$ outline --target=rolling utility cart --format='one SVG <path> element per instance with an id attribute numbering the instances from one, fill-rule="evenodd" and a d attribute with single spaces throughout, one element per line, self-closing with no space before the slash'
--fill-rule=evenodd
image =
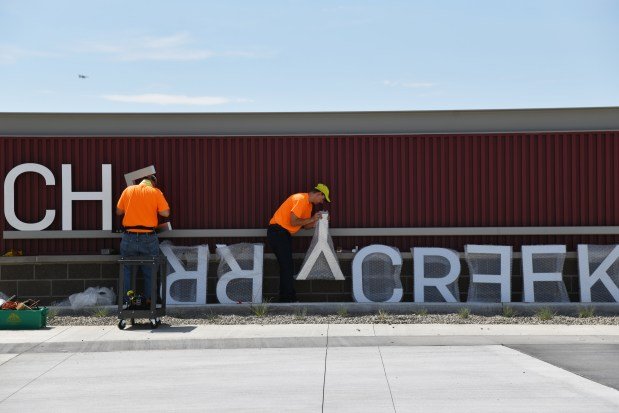
<path id="1" fill-rule="evenodd" d="M 137 256 L 118 259 L 120 270 L 119 276 L 118 299 L 118 329 L 124 329 L 127 325 L 126 320 L 130 318 L 132 326 L 136 318 L 144 318 L 148 319 L 152 328 L 157 328 L 161 323 L 161 317 L 165 315 L 166 309 L 166 285 L 167 267 L 165 258 L 162 256 Z M 125 304 L 124 270 L 125 266 L 130 266 L 132 270 L 131 281 L 131 289 L 135 291 L 136 281 L 136 277 L 139 267 L 144 265 L 151 266 L 152 270 L 151 274 L 151 303 L 147 307 L 145 302 L 140 305 L 130 302 Z M 161 289 L 161 304 L 157 304 L 159 285 L 164 286 Z"/>

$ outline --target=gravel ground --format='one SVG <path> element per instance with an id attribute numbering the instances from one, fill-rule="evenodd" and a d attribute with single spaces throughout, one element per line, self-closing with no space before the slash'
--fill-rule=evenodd
<path id="1" fill-rule="evenodd" d="M 556 315 L 546 321 L 538 316 L 515 316 L 511 317 L 497 316 L 486 316 L 458 314 L 412 314 L 400 315 L 383 313 L 375 315 L 345 316 L 337 315 L 306 315 L 299 313 L 292 315 L 267 315 L 260 317 L 253 315 L 242 316 L 236 315 L 223 315 L 201 314 L 184 317 L 163 316 L 162 325 L 200 325 L 204 324 L 231 325 L 241 325 L 252 324 L 256 325 L 271 324 L 557 324 L 580 325 L 619 325 L 619 316 L 608 316 L 575 317 Z M 52 326 L 101 326 L 116 325 L 118 321 L 116 316 L 105 315 L 102 313 L 97 316 L 59 316 L 49 315 L 47 325 Z M 141 323 L 147 323 L 147 320 L 136 320 Z"/>

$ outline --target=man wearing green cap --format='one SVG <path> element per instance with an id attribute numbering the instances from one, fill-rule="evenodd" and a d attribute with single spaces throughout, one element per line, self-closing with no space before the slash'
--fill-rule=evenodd
<path id="1" fill-rule="evenodd" d="M 294 194 L 287 198 L 278 209 L 270 220 L 267 232 L 267 238 L 270 245 L 277 258 L 280 270 L 280 289 L 279 294 L 280 302 L 293 302 L 297 301 L 294 285 L 294 273 L 292 253 L 292 235 L 302 227 L 308 229 L 314 227 L 322 215 L 319 211 L 312 216 L 312 205 L 322 204 L 325 199 L 330 202 L 328 187 L 320 182 L 307 193 L 300 193 Z"/>

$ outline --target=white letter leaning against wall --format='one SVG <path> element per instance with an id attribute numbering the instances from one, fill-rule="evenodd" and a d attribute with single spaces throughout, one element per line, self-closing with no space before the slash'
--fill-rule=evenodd
<path id="1" fill-rule="evenodd" d="M 383 245 L 376 244 L 362 248 L 359 252 L 355 254 L 352 264 L 353 297 L 356 302 L 400 302 L 403 295 L 403 291 L 400 276 L 402 264 L 402 257 L 398 249 Z M 370 273 L 363 274 L 363 264 L 366 259 L 370 261 Z M 363 292 L 368 290 L 369 297 Z M 374 254 L 371 258 L 367 257 Z"/>
<path id="2" fill-rule="evenodd" d="M 460 273 L 461 267 L 457 253 L 451 250 L 443 248 L 411 248 L 414 259 L 414 302 L 425 302 L 425 287 L 435 287 L 446 302 L 459 302 L 459 293 L 457 283 L 457 279 Z M 429 258 L 428 263 L 434 266 L 438 264 L 442 266 L 447 263 L 449 270 L 446 275 L 425 277 L 425 266 L 427 257 Z"/>
<path id="3" fill-rule="evenodd" d="M 216 251 L 220 257 L 221 261 L 218 271 L 218 280 L 216 290 L 217 297 L 220 303 L 225 304 L 233 304 L 239 302 L 243 302 L 262 303 L 262 295 L 263 263 L 264 244 L 254 244 L 244 243 L 229 246 L 223 245 L 218 245 Z M 232 282 L 235 297 L 231 298 L 228 295 L 228 285 Z M 251 269 L 242 269 L 237 258 L 247 267 L 248 261 L 253 263 Z M 229 269 L 229 271 L 219 273 L 223 269 Z M 248 287 L 251 281 L 251 293 Z"/>
<path id="4" fill-rule="evenodd" d="M 467 302 L 511 302 L 511 278 L 512 246 L 480 245 L 465 245 L 465 257 L 470 273 L 470 281 L 469 290 Z"/>
<path id="5" fill-rule="evenodd" d="M 564 302 L 569 301 L 564 283 L 562 277 L 562 272 L 566 254 L 566 245 L 530 245 L 522 247 L 523 289 L 524 295 L 523 302 L 535 302 L 536 295 L 540 295 L 544 296 L 538 301 L 547 302 Z M 538 290 L 536 294 L 535 285 L 538 282 L 544 282 Z M 534 260 L 538 261 L 535 267 L 539 270 L 534 273 Z"/>
<path id="6" fill-rule="evenodd" d="M 619 267 L 616 265 L 619 258 L 619 245 L 578 245 L 578 258 L 579 270 L 580 292 L 581 302 L 592 302 L 592 289 L 594 289 L 593 296 L 593 302 L 607 302 L 612 298 L 615 302 L 619 302 Z M 591 267 L 597 263 L 597 268 L 591 273 Z M 602 289 L 602 285 L 606 288 L 607 292 Z M 598 283 L 596 287 L 593 286 Z"/>
<path id="7" fill-rule="evenodd" d="M 76 192 L 72 191 L 72 173 L 70 164 L 62 164 L 62 201 L 63 205 L 62 212 L 62 231 L 70 231 L 72 228 L 72 202 L 80 200 L 98 200 L 102 202 L 102 230 L 112 230 L 112 177 L 111 164 L 102 164 L 102 188 L 101 192 Z"/>
<path id="8" fill-rule="evenodd" d="M 134 185 L 138 179 L 143 178 L 147 176 L 156 174 L 155 166 L 151 165 L 150 166 L 134 171 L 127 173 L 124 175 L 127 186 Z"/>
<path id="9" fill-rule="evenodd" d="M 37 173 L 43 176 L 47 186 L 51 186 L 55 185 L 55 179 L 51 171 L 44 166 L 34 163 L 26 163 L 17 166 L 10 170 L 6 176 L 4 184 L 4 211 L 6 219 L 9 225 L 20 231 L 40 231 L 45 229 L 51 225 L 55 217 L 55 210 L 46 210 L 44 218 L 40 221 L 36 223 L 26 223 L 20 220 L 15 213 L 15 206 L 14 202 L 15 196 L 14 185 L 17 177 L 23 173 L 30 172 Z"/>
<path id="10" fill-rule="evenodd" d="M 167 274 L 166 290 L 167 304 L 186 305 L 201 305 L 206 304 L 207 286 L 207 276 L 209 255 L 208 246 L 204 245 L 200 245 L 191 247 L 175 247 L 171 243 L 161 243 L 160 248 L 167 259 L 169 266 L 175 271 Z M 174 298 L 172 285 L 175 283 L 181 283 L 184 281 L 195 281 L 195 297 L 179 297 L 176 293 L 177 298 L 188 298 L 182 301 Z M 194 256 L 191 261 L 195 260 L 196 270 L 187 270 L 177 256 L 175 250 L 181 253 L 192 252 Z M 193 298 L 193 300 L 188 299 Z"/>

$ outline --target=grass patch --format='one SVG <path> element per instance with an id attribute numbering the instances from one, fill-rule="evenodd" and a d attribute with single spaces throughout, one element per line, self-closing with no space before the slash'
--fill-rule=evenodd
<path id="1" fill-rule="evenodd" d="M 106 317 L 110 315 L 110 313 L 108 309 L 103 307 L 104 308 L 99 308 L 93 311 L 92 316 L 95 317 L 101 318 Z"/>
<path id="2" fill-rule="evenodd" d="M 581 318 L 590 318 L 594 316 L 595 310 L 593 307 L 587 306 L 589 307 L 583 307 L 579 308 L 578 313 L 578 317 Z"/>
<path id="3" fill-rule="evenodd" d="M 502 312 L 503 317 L 510 318 L 514 317 L 518 314 L 517 313 L 513 307 L 509 306 L 504 306 L 503 309 L 503 314 Z"/>
<path id="4" fill-rule="evenodd" d="M 269 304 L 268 302 L 264 302 L 262 303 L 256 304 L 252 304 L 250 307 L 251 312 L 257 317 L 264 317 L 268 314 L 269 310 Z"/>
<path id="5" fill-rule="evenodd" d="M 537 309 L 536 316 L 537 316 L 539 320 L 544 321 L 552 320 L 556 314 L 551 308 L 547 307 L 543 307 L 538 310 Z"/>
<path id="6" fill-rule="evenodd" d="M 337 315 L 344 318 L 349 316 L 349 314 L 347 308 L 342 306 L 338 308 Z"/>
<path id="7" fill-rule="evenodd" d="M 307 314 L 307 309 L 306 307 L 303 307 L 299 308 L 295 308 L 293 314 L 295 319 L 297 319 L 297 320 L 306 318 Z"/>
<path id="8" fill-rule="evenodd" d="M 219 316 L 218 314 L 214 313 L 212 309 L 204 309 L 206 310 L 178 311 L 179 312 L 174 311 L 173 314 L 166 314 L 169 316 L 177 319 L 188 320 L 197 319 L 201 319 L 210 320 L 218 318 Z"/>
<path id="9" fill-rule="evenodd" d="M 425 308 L 423 308 L 415 312 L 413 313 L 420 316 L 424 316 L 428 315 L 428 310 Z"/>
<path id="10" fill-rule="evenodd" d="M 458 316 L 462 319 L 468 319 L 470 315 L 470 311 L 468 308 L 464 307 L 461 307 L 458 312 Z"/>
<path id="11" fill-rule="evenodd" d="M 381 322 L 386 322 L 389 316 L 389 314 L 386 310 L 382 309 L 379 309 L 378 314 L 378 320 Z"/>

